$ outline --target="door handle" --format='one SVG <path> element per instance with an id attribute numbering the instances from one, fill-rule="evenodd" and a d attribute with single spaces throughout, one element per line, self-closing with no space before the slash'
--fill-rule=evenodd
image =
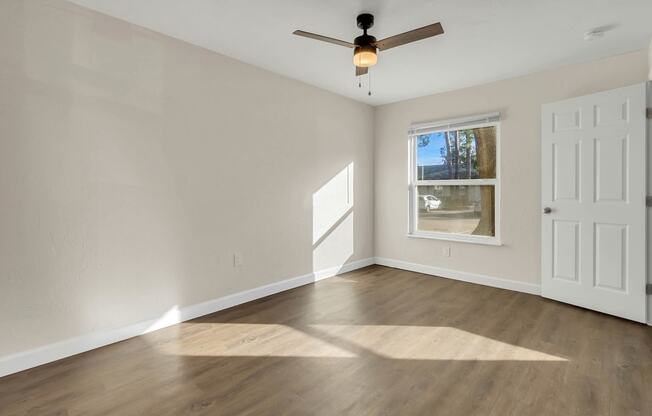
<path id="1" fill-rule="evenodd" d="M 543 209 L 543 213 L 546 214 L 550 214 L 552 212 L 552 208 L 548 207 L 546 207 Z"/>

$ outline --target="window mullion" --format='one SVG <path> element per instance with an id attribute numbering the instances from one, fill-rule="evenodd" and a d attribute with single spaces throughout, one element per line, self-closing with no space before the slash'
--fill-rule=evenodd
<path id="1" fill-rule="evenodd" d="M 472 185 L 481 186 L 485 185 L 494 186 L 497 184 L 497 179 L 491 178 L 493 179 L 461 179 L 439 180 L 419 180 L 415 181 L 415 185 L 420 186 L 474 186 Z"/>

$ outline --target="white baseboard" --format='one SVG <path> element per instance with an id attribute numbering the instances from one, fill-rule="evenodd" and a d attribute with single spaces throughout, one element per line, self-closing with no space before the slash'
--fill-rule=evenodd
<path id="1" fill-rule="evenodd" d="M 379 257 L 375 257 L 375 263 L 379 265 L 406 270 L 436 276 L 488 286 L 531 294 L 540 295 L 541 291 L 540 286 L 541 285 L 521 282 L 489 276 L 453 270 L 432 266 Z"/>
<path id="2" fill-rule="evenodd" d="M 167 312 L 159 318 L 112 330 L 87 334 L 0 358 L 0 377 L 21 371 L 124 340 L 222 310 L 271 295 L 374 264 L 374 258 L 367 258 L 342 265 L 277 282 L 179 309 L 173 309 Z"/>

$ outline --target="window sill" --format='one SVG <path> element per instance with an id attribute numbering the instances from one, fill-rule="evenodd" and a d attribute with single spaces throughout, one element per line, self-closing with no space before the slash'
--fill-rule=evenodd
<path id="1" fill-rule="evenodd" d="M 410 238 L 429 239 L 433 240 L 450 241 L 461 242 L 474 244 L 498 246 L 502 246 L 501 240 L 497 237 L 489 237 L 468 235 L 437 233 L 428 233 L 420 232 L 418 233 L 408 233 L 406 237 Z"/>

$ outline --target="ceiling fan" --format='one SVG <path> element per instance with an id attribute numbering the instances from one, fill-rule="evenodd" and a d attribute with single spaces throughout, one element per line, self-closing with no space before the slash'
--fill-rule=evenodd
<path id="1" fill-rule="evenodd" d="M 377 50 L 382 51 L 399 46 L 438 35 L 445 33 L 443 27 L 439 22 L 380 40 L 378 40 L 373 36 L 367 34 L 367 30 L 374 26 L 374 15 L 366 13 L 357 16 L 357 26 L 364 31 L 361 36 L 356 37 L 353 43 L 333 38 L 299 30 L 294 31 L 293 34 L 351 48 L 354 49 L 353 62 L 356 67 L 356 76 L 364 75 L 368 72 L 368 68 L 377 63 Z"/>

